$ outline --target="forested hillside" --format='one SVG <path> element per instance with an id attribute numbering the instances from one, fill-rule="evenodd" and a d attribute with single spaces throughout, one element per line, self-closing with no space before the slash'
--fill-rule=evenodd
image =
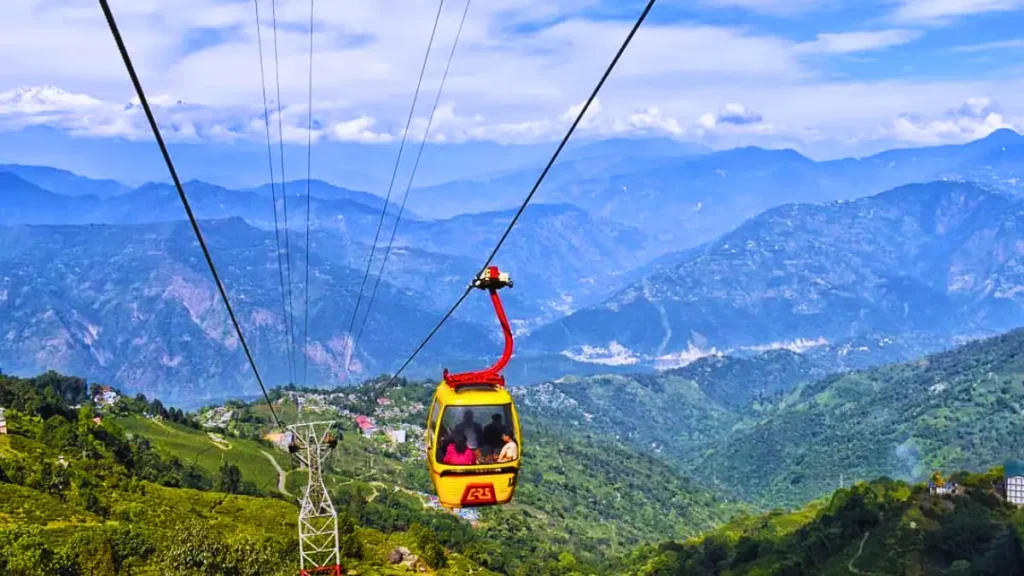
<path id="1" fill-rule="evenodd" d="M 931 495 L 924 485 L 881 479 L 837 491 L 832 496 L 790 513 L 780 512 L 741 518 L 703 537 L 683 542 L 670 542 L 637 551 L 620 561 L 620 573 L 635 576 L 746 576 L 763 575 L 798 576 L 835 576 L 852 574 L 941 576 L 1005 576 L 1019 574 L 1024 570 L 1024 552 L 1021 547 L 1024 530 L 1024 514 L 1015 506 L 1004 501 L 1000 491 L 1003 470 L 999 467 L 986 474 L 959 473 L 949 479 L 961 485 L 962 493 L 955 495 Z"/>
<path id="2" fill-rule="evenodd" d="M 720 486 L 743 498 L 774 504 L 797 505 L 835 489 L 843 477 L 847 482 L 881 476 L 919 480 L 938 468 L 980 470 L 1005 459 L 1021 457 L 1020 446 L 1009 441 L 1024 424 L 1024 329 L 911 362 L 834 376 L 802 388 L 780 402 L 764 418 L 753 421 L 709 446 L 708 454 L 692 467 L 718 479 Z"/>
<path id="3" fill-rule="evenodd" d="M 685 368 L 654 375 L 625 375 L 566 378 L 514 391 L 523 410 L 567 432 L 612 433 L 638 450 L 662 456 L 678 470 L 732 496 L 763 506 L 798 506 L 850 482 L 883 476 L 918 481 L 937 468 L 980 470 L 1005 459 L 1024 456 L 1016 444 L 1007 441 L 1023 423 L 1020 406 L 1024 406 L 1024 330 L 1018 330 L 914 361 L 825 376 L 817 364 L 788 353 L 771 352 L 752 358 L 717 357 L 702 359 Z"/>
<path id="4" fill-rule="evenodd" d="M 97 406 L 91 401 L 102 390 L 81 380 L 50 373 L 30 380 L 0 376 L 0 405 L 7 408 L 10 435 L 0 437 L 0 497 L 6 504 L 0 519 L 0 533 L 13 544 L 0 558 L 14 574 L 34 575 L 29 561 L 71 574 L 171 573 L 274 574 L 286 573 L 297 557 L 295 496 L 301 494 L 304 475 L 280 448 L 260 440 L 268 428 L 266 404 L 231 403 L 232 418 L 219 427 L 203 429 L 204 416 L 184 413 L 143 397 L 119 397 L 109 405 Z M 398 448 L 347 431 L 329 470 L 326 481 L 341 515 L 347 566 L 380 569 L 395 546 L 406 545 L 440 573 L 462 574 L 473 564 L 506 574 L 604 574 L 608 557 L 668 537 L 689 538 L 720 525 L 746 508 L 703 489 L 656 459 L 627 448 L 610 437 L 568 436 L 531 421 L 523 443 L 530 456 L 514 505 L 481 511 L 477 526 L 426 506 L 425 493 L 431 490 L 419 455 L 411 444 Z M 411 383 L 388 394 L 400 406 L 416 405 L 430 388 Z M 420 422 L 425 416 L 414 409 L 378 416 L 380 423 Z M 289 394 L 276 390 L 273 397 L 283 417 L 295 417 Z M 337 403 L 357 410 L 360 405 L 358 396 L 336 390 Z M 336 415 L 345 426 L 352 427 L 351 418 Z"/>

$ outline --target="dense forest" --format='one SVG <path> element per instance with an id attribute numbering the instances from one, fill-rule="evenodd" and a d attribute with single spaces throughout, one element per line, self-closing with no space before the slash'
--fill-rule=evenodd
<path id="1" fill-rule="evenodd" d="M 638 550 L 620 561 L 621 573 L 636 576 L 715 575 L 727 576 L 758 575 L 795 576 L 854 574 L 896 574 L 978 576 L 1010 576 L 1024 572 L 1024 552 L 1021 545 L 1024 534 L 1024 512 L 1004 501 L 1001 492 L 1003 469 L 997 468 L 983 474 L 957 473 L 948 479 L 960 487 L 956 494 L 932 495 L 924 484 L 913 485 L 885 478 L 838 490 L 830 498 L 817 501 L 793 513 L 778 512 L 741 518 L 701 538 L 683 542 L 670 542 Z"/>
<path id="2" fill-rule="evenodd" d="M 658 455 L 684 475 L 728 495 L 762 507 L 796 507 L 832 492 L 842 484 L 885 476 L 911 481 L 921 481 L 937 469 L 982 470 L 1005 459 L 1024 456 L 1010 439 L 1024 424 L 1024 330 L 1017 330 L 913 361 L 818 377 L 818 368 L 795 361 L 791 354 L 767 353 L 756 360 L 722 357 L 696 362 L 687 368 L 654 375 L 614 375 L 568 378 L 516 391 L 517 402 L 535 416 L 566 434 L 611 434 L 637 451 Z M 740 403 L 722 394 L 726 384 L 749 400 Z"/>

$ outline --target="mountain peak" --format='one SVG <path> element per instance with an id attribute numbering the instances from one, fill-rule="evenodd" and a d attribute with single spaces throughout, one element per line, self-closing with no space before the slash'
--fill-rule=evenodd
<path id="1" fill-rule="evenodd" d="M 1010 128 L 999 128 L 981 140 L 989 144 L 1004 145 L 1013 145 L 1024 144 L 1024 136 L 1023 136 Z"/>
<path id="2" fill-rule="evenodd" d="M 796 150 L 789 148 L 781 148 L 777 149 L 771 148 L 765 148 L 757 146 L 745 146 L 715 153 L 716 156 L 722 156 L 729 155 L 739 157 L 764 158 L 779 158 L 806 161 L 811 161 Z"/>

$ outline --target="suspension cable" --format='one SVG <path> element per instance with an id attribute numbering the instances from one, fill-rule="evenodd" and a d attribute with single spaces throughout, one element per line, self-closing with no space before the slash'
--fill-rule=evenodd
<path id="1" fill-rule="evenodd" d="M 467 0 L 437 93 L 428 120 L 423 138 L 420 143 L 415 160 L 390 237 L 383 259 L 366 307 L 365 315 L 351 347 L 354 351 L 366 327 L 372 306 L 386 266 L 406 204 L 433 122 L 449 72 L 450 68 L 466 19 L 472 0 Z"/>
<path id="2" fill-rule="evenodd" d="M 267 102 L 264 60 L 262 45 L 262 37 L 259 10 L 259 0 L 254 0 L 256 19 L 262 91 L 267 144 L 268 162 L 269 167 L 275 237 L 276 250 L 282 306 L 282 317 L 284 321 L 286 333 L 289 329 L 289 318 L 284 279 L 284 265 L 282 259 L 279 224 L 278 219 L 277 202 L 274 175 L 274 166 L 270 125 L 269 110 Z M 289 365 L 289 375 L 294 374 L 294 368 L 291 363 L 292 359 L 291 355 L 285 355 Z"/>
<path id="3" fill-rule="evenodd" d="M 281 185 L 282 190 L 285 248 L 285 263 L 287 282 L 287 294 L 289 318 L 288 329 L 289 352 L 291 369 L 291 383 L 295 382 L 295 362 L 294 357 L 295 347 L 294 324 L 294 311 L 292 295 L 292 280 L 290 262 L 290 243 L 288 229 L 289 223 L 287 205 L 287 199 L 285 169 L 285 158 L 283 144 L 283 120 L 280 87 L 280 69 L 278 51 L 276 16 L 276 0 L 271 0 L 276 84 L 278 118 Z"/>
<path id="4" fill-rule="evenodd" d="M 376 248 L 387 210 L 399 167 L 423 80 L 445 0 L 440 0 L 426 51 L 406 123 L 402 136 L 398 153 L 381 213 L 373 243 L 350 322 L 347 334 L 351 342 L 356 319 L 368 278 Z M 350 361 L 354 347 L 350 345 L 348 356 Z M 346 370 L 349 364 L 346 360 Z"/>
<path id="5" fill-rule="evenodd" d="M 227 295 L 186 195 L 158 126 L 126 48 L 107 0 L 99 0 L 102 9 L 121 56 L 138 96 L 163 157 L 202 251 L 247 358 L 278 428 L 282 427 L 263 382 Z"/>
<path id="6" fill-rule="evenodd" d="M 655 4 L 656 0 L 649 0 L 647 4 L 610 63 L 569 129 L 523 202 L 478 273 L 477 276 L 487 269 L 535 194 L 560 154 L 580 123 L 629 44 Z M 395 381 L 467 297 L 474 287 L 470 284 L 455 303 L 441 319 L 390 379 L 380 386 L 378 390 L 374 395 L 378 396 L 386 388 Z"/>
<path id="7" fill-rule="evenodd" d="M 307 386 L 308 356 L 309 292 L 310 233 L 311 176 L 312 119 L 313 77 L 313 48 L 314 0 L 310 0 L 310 28 L 309 61 L 308 115 L 307 126 L 307 175 L 306 198 L 305 263 L 304 294 L 304 315 L 302 355 L 303 361 L 303 387 Z"/>

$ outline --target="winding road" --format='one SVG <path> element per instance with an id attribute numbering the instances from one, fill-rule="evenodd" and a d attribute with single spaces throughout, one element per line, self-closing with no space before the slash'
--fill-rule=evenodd
<path id="1" fill-rule="evenodd" d="M 283 494 L 290 497 L 292 496 L 287 490 L 285 485 L 286 483 L 286 473 L 280 466 L 274 457 L 268 452 L 261 450 L 260 452 L 270 461 L 278 473 L 278 490 Z"/>
<path id="2" fill-rule="evenodd" d="M 857 553 L 848 563 L 848 568 L 852 573 L 860 575 L 867 575 L 871 573 L 869 573 L 860 571 L 854 567 L 855 561 L 862 555 L 863 551 L 864 545 L 866 541 L 870 535 L 870 531 L 865 533 L 860 543 L 859 548 Z"/>

